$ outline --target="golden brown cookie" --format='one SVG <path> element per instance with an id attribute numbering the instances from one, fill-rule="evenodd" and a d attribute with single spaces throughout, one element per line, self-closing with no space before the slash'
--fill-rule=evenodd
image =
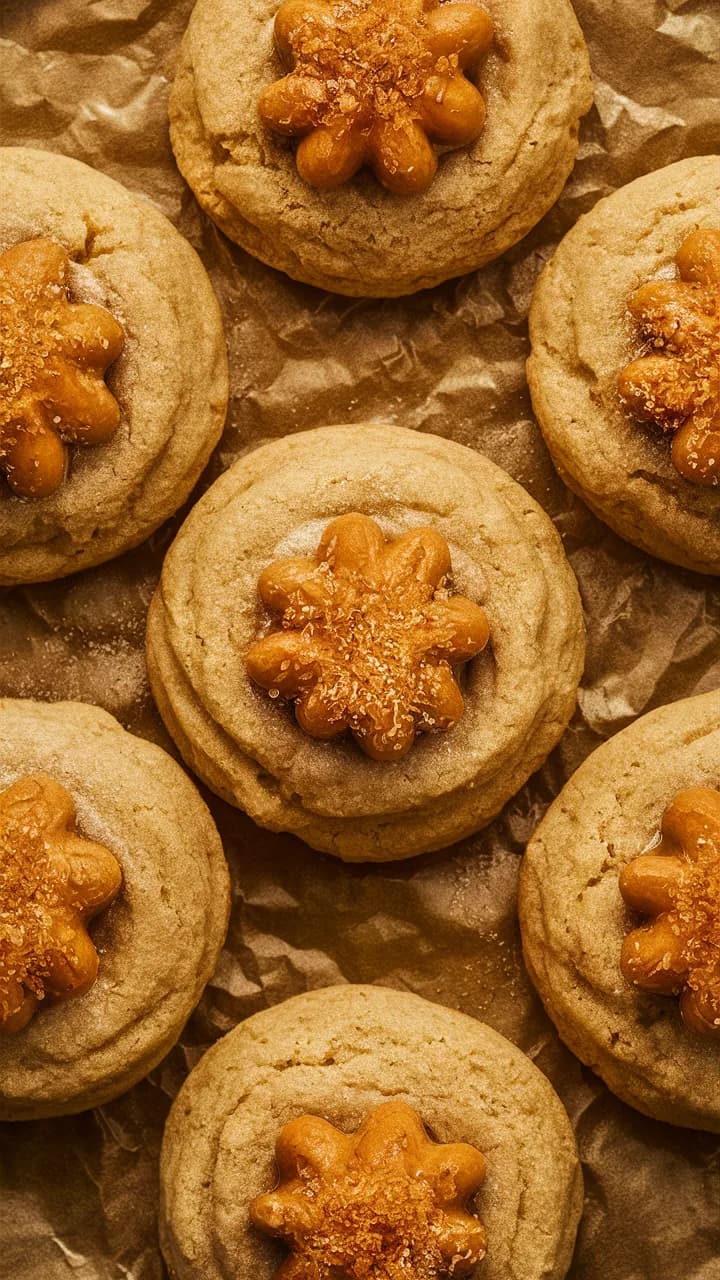
<path id="1" fill-rule="evenodd" d="M 617 533 L 653 555 L 704 574 L 720 572 L 720 425 L 720 159 L 713 155 L 684 160 L 634 181 L 598 203 L 565 237 L 539 281 L 530 312 L 531 351 L 528 373 L 534 408 L 557 469 L 571 488 Z"/>
<path id="2" fill-rule="evenodd" d="M 348 295 L 391 296 L 410 293 L 479 267 L 519 240 L 556 200 L 575 159 L 578 121 L 592 103 L 588 53 L 568 0 L 548 0 L 541 9 L 527 0 L 480 5 L 413 0 L 293 0 L 281 6 L 279 0 L 198 0 L 184 41 L 170 104 L 171 138 L 178 164 L 204 209 L 233 240 L 262 260 L 302 281 Z"/>
<path id="3" fill-rule="evenodd" d="M 227 400 L 227 367 L 219 309 L 209 280 L 195 252 L 159 212 L 106 176 L 64 156 L 22 148 L 0 148 L 3 199 L 0 214 L 0 464 L 0 583 L 32 582 L 59 577 L 106 560 L 139 543 L 181 505 L 193 487 L 222 431 Z"/>
<path id="4" fill-rule="evenodd" d="M 216 792 L 271 829 L 293 831 L 310 845 L 350 861 L 388 861 L 443 847 L 488 823 L 554 747 L 572 714 L 584 653 L 582 615 L 575 581 L 550 519 L 519 485 L 480 454 L 444 439 L 395 427 L 360 425 L 303 432 L 258 449 L 231 467 L 194 509 L 168 555 L 149 616 L 147 653 L 151 684 L 161 712 L 186 761 Z M 337 535 L 354 521 L 363 552 Z M 349 578 L 343 558 L 351 545 L 356 559 Z"/>
<path id="5" fill-rule="evenodd" d="M 343 986 L 307 993 L 248 1019 L 209 1051 L 188 1078 L 173 1106 L 166 1128 L 161 1161 L 161 1243 L 173 1280 L 233 1280 L 238 1276 L 269 1280 L 282 1275 L 327 1280 L 338 1273 L 359 1280 L 362 1262 L 373 1261 L 372 1274 L 390 1280 L 409 1274 L 407 1260 L 412 1257 L 412 1280 L 461 1280 L 561 1280 L 569 1265 L 582 1203 L 582 1183 L 572 1131 L 565 1111 L 544 1075 L 512 1044 L 483 1023 L 407 993 L 367 986 Z M 314 1207 L 323 1203 L 323 1230 L 313 1230 Z M 295 1248 L 271 1237 L 287 1230 Z"/>
<path id="6" fill-rule="evenodd" d="M 112 717 L 96 707 L 74 703 L 49 704 L 7 699 L 0 703 L 0 1119 L 13 1120 L 75 1112 L 110 1101 L 148 1073 L 172 1047 L 214 970 L 226 933 L 230 884 L 221 843 L 207 808 L 179 766 L 159 748 L 124 731 Z"/>
<path id="7" fill-rule="evenodd" d="M 568 1046 L 626 1102 L 661 1121 L 720 1132 L 720 1065 L 715 1020 L 720 1003 L 720 838 L 720 694 L 712 692 L 672 704 L 645 715 L 594 752 L 566 784 L 529 843 L 521 871 L 520 914 L 525 960 L 548 1012 Z"/>

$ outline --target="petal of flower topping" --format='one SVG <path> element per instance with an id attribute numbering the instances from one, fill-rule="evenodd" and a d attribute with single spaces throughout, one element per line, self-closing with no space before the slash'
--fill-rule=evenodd
<path id="1" fill-rule="evenodd" d="M 59 342 L 60 349 L 69 354 L 78 365 L 104 369 L 118 358 L 124 348 L 124 333 L 122 328 L 110 313 L 95 305 L 74 304 L 65 320 Z"/>
<path id="2" fill-rule="evenodd" d="M 465 1143 L 443 1144 L 428 1150 L 424 1158 L 425 1168 L 432 1179 L 439 1202 L 446 1204 L 456 1203 L 459 1199 L 465 1202 L 482 1185 L 486 1175 L 486 1162 L 484 1156 L 475 1148 Z"/>
<path id="3" fill-rule="evenodd" d="M 689 282 L 715 286 L 720 280 L 720 231 L 712 229 L 698 229 L 685 239 L 676 257 L 676 261 L 681 278 Z"/>
<path id="4" fill-rule="evenodd" d="M 640 325 L 674 349 L 679 350 L 698 338 L 706 339 L 712 335 L 714 327 L 712 319 L 698 304 L 697 294 L 692 285 L 682 283 L 676 280 L 663 280 L 645 284 L 637 290 L 628 303 L 628 309 L 633 317 Z"/>
<path id="5" fill-rule="evenodd" d="M 36 295 L 45 291 L 47 284 L 57 288 L 65 285 L 67 273 L 68 257 L 62 246 L 52 239 L 42 237 L 29 242 L 23 242 L 12 246 L 2 254 L 3 273 L 18 283 L 21 288 L 27 289 Z M 28 252 L 28 244 L 32 245 L 32 252 Z"/>
<path id="6" fill-rule="evenodd" d="M 318 559 L 328 563 L 334 572 L 348 569 L 367 576 L 370 581 L 374 578 L 378 561 L 383 553 L 385 545 L 382 532 L 376 522 L 364 515 L 357 513 L 348 513 L 332 521 L 327 527 L 321 538 L 318 550 Z"/>
<path id="7" fill-rule="evenodd" d="M 715 486 L 718 482 L 718 471 L 720 467 L 720 414 L 719 412 L 714 423 L 699 422 L 691 419 L 675 433 L 670 456 L 676 469 L 686 480 L 706 486 Z"/>
<path id="8" fill-rule="evenodd" d="M 715 986 L 711 988 L 704 987 L 701 992 L 686 986 L 682 994 L 680 1004 L 683 1021 L 695 1034 L 703 1036 L 717 1036 L 720 1032 L 720 971 L 717 972 Z"/>
<path id="9" fill-rule="evenodd" d="M 49 933 L 50 937 L 44 980 L 47 989 L 57 997 L 72 994 L 81 995 L 91 987 L 97 977 L 99 960 L 95 947 L 86 932 L 78 929 L 74 913 L 56 913 Z"/>
<path id="10" fill-rule="evenodd" d="M 682 853 L 686 847 L 716 843 L 720 834 L 720 793 L 712 788 L 697 787 L 684 790 L 678 793 L 671 804 L 664 813 L 661 825 L 661 832 L 664 847 L 673 846 L 675 850 Z"/>
<path id="11" fill-rule="evenodd" d="M 0 1023 L 0 1032 L 7 1034 L 13 1034 L 23 1029 L 31 1020 L 38 1008 L 38 1000 L 32 993 L 26 993 L 23 985 L 3 972 L 4 967 L 0 953 L 0 1009 L 8 1011 Z"/>
<path id="12" fill-rule="evenodd" d="M 67 831 L 61 840 L 53 843 L 53 861 L 57 881 L 64 886 L 69 903 L 86 923 L 112 902 L 120 890 L 122 882 L 122 874 L 118 862 L 106 847 Z"/>
<path id="13" fill-rule="evenodd" d="M 393 583 L 411 579 L 430 588 L 437 588 L 450 571 L 451 563 L 447 542 L 437 530 L 424 527 L 407 532 L 385 547 L 382 559 L 382 574 L 386 582 Z"/>
<path id="14" fill-rule="evenodd" d="M 333 21 L 331 11 L 325 0 L 285 0 L 278 11 L 274 23 L 274 39 L 277 50 L 282 59 L 291 65 L 294 60 L 294 51 L 298 40 L 305 32 L 308 27 L 327 25 Z"/>
<path id="15" fill-rule="evenodd" d="M 59 436 L 46 422 L 46 413 L 41 406 L 34 406 L 25 414 L 23 423 L 6 428 L 5 439 L 0 451 L 8 485 L 19 496 L 34 498 L 49 496 L 60 486 L 66 474 L 67 462 L 66 450 Z"/>
<path id="16" fill-rule="evenodd" d="M 416 720 L 411 712 L 377 707 L 360 716 L 354 717 L 352 723 L 353 732 L 366 754 L 378 761 L 388 761 L 399 760 L 408 754 L 414 742 L 416 733 Z"/>
<path id="17" fill-rule="evenodd" d="M 299 175 L 309 184 L 319 189 L 332 190 L 342 185 L 355 175 L 365 161 L 367 153 L 367 142 L 362 134 L 346 126 L 329 125 L 317 127 L 299 143 L 296 158 Z"/>
<path id="18" fill-rule="evenodd" d="M 650 852 L 633 859 L 621 872 L 619 883 L 622 897 L 631 908 L 641 913 L 658 914 L 670 910 L 675 903 L 678 888 L 687 869 L 687 865 L 681 857 Z"/>
<path id="19" fill-rule="evenodd" d="M 494 37 L 494 26 L 490 15 L 476 3 L 457 3 L 442 4 L 427 15 L 429 47 L 435 56 L 449 58 L 456 54 L 460 67 L 465 68 L 471 66 L 490 48 Z"/>
<path id="20" fill-rule="evenodd" d="M 102 443 L 112 438 L 118 427 L 120 414 L 119 405 L 105 383 L 90 371 L 53 362 L 38 384 L 39 393 L 60 436 L 75 443 Z"/>
<path id="21" fill-rule="evenodd" d="M 455 75 L 451 77 L 436 76 L 428 80 L 420 105 L 422 124 L 430 139 L 441 144 L 460 147 L 469 143 L 480 134 L 485 122 L 486 109 L 483 97 L 473 84 L 462 75 Z"/>
<path id="22" fill-rule="evenodd" d="M 305 558 L 292 558 L 275 562 L 263 571 L 258 584 L 260 597 L 269 610 L 279 613 L 290 613 L 292 622 L 304 623 L 329 602 L 327 583 L 319 572 L 316 561 Z"/>
<path id="23" fill-rule="evenodd" d="M 450 667 L 445 663 L 426 665 L 418 692 L 418 706 L 421 713 L 423 726 L 428 730 L 447 731 L 461 718 L 464 710 L 464 700 Z"/>
<path id="24" fill-rule="evenodd" d="M 398 195 L 410 195 L 423 193 L 430 186 L 437 170 L 438 160 L 425 132 L 419 123 L 409 116 L 393 122 L 378 121 L 373 127 L 368 137 L 368 153 L 379 181 L 391 192 Z"/>
<path id="25" fill-rule="evenodd" d="M 455 665 L 466 661 L 481 652 L 487 645 L 490 633 L 488 620 L 484 610 L 473 602 L 462 597 L 452 597 L 447 600 L 436 600 L 428 607 L 427 643 L 436 653 Z"/>
<path id="26" fill-rule="evenodd" d="M 318 678 L 320 659 L 317 649 L 300 632 L 284 631 L 271 634 L 256 642 L 247 653 L 246 666 L 251 679 L 265 689 L 276 690 L 284 697 L 293 697 L 305 689 L 309 683 Z"/>
<path id="27" fill-rule="evenodd" d="M 621 955 L 621 966 L 624 976 L 631 982 L 639 983 L 649 991 L 668 994 L 677 994 L 688 975 L 682 937 L 665 914 L 653 923 L 633 931 L 624 940 Z"/>
<path id="28" fill-rule="evenodd" d="M 0 794 L 1 812 L 18 824 L 30 823 L 41 832 L 56 832 L 75 820 L 75 806 L 67 790 L 49 776 L 41 774 L 21 778 Z"/>
<path id="29" fill-rule="evenodd" d="M 264 126 L 284 136 L 301 136 L 316 126 L 319 108 L 323 100 L 324 90 L 321 80 L 309 77 L 300 77 L 292 73 L 267 87 L 259 102 L 259 113 Z"/>
<path id="30" fill-rule="evenodd" d="M 320 740 L 330 740 L 340 735 L 349 727 L 349 717 L 333 711 L 335 697 L 329 693 L 323 683 L 318 683 L 308 692 L 304 694 L 297 700 L 295 710 L 297 720 L 303 730 L 311 736 Z"/>
<path id="31" fill-rule="evenodd" d="M 664 355 L 648 355 L 635 360 L 624 369 L 618 381 L 620 393 L 629 411 L 640 420 L 654 421 L 659 413 L 681 421 L 693 409 L 696 396 L 696 388 L 691 378 L 685 371 L 680 361 Z"/>
<path id="32" fill-rule="evenodd" d="M 309 1116 L 288 1123 L 281 1131 L 276 1146 L 276 1160 L 280 1177 L 284 1180 L 302 1176 L 308 1169 L 327 1177 L 331 1177 L 342 1169 L 347 1160 L 352 1141 L 321 1117 Z"/>

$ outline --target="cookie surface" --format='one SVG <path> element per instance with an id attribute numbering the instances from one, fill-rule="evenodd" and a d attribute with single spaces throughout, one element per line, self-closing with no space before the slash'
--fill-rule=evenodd
<path id="1" fill-rule="evenodd" d="M 557 199 L 575 158 L 579 117 L 591 106 L 592 92 L 587 51 L 572 8 L 565 0 L 547 0 L 541 7 L 524 0 L 486 4 L 497 25 L 496 39 L 478 78 L 487 104 L 487 123 L 477 144 L 441 157 L 438 175 L 427 193 L 410 199 L 391 195 L 366 173 L 334 192 L 313 190 L 297 175 L 293 148 L 264 131 L 258 116 L 258 96 L 283 71 L 273 50 L 272 25 L 280 0 L 198 0 L 183 44 L 170 104 L 171 140 L 179 167 L 203 208 L 231 239 L 263 261 L 304 282 L 349 295 L 392 296 L 410 293 L 479 267 L 518 241 Z"/>
<path id="2" fill-rule="evenodd" d="M 104 1103 L 127 1089 L 154 1067 L 173 1045 L 214 970 L 225 935 L 229 905 L 229 882 L 221 842 L 206 805 L 180 767 L 161 749 L 124 731 L 116 720 L 98 708 L 78 703 L 51 704 L 0 699 L 0 787 L 5 788 L 22 776 L 46 773 L 67 788 L 75 801 L 81 832 L 105 844 L 120 862 L 124 881 L 117 900 L 89 927 L 100 956 L 99 976 L 86 994 L 41 1008 L 26 1029 L 0 1039 L 0 1119 L 21 1119 L 75 1112 Z"/>
<path id="3" fill-rule="evenodd" d="M 539 281 L 530 314 L 532 353 L 527 367 L 533 405 L 549 449 L 561 476 L 601 519 L 623 537 L 653 555 L 702 573 L 720 574 L 720 491 L 687 482 L 672 466 L 669 441 L 660 427 L 638 423 L 622 408 L 617 389 L 617 376 L 639 352 L 641 342 L 626 312 L 632 292 L 653 278 L 673 276 L 675 256 L 686 236 L 698 227 L 720 229 L 720 157 L 705 156 L 684 160 L 640 178 L 598 203 L 565 237 Z"/>
<path id="4" fill-rule="evenodd" d="M 68 157 L 22 148 L 2 148 L 0 154 L 3 200 L 0 212 L 0 249 L 42 236 L 59 241 L 72 259 L 71 299 L 105 307 L 125 328 L 125 348 L 106 379 L 120 406 L 120 427 L 108 443 L 74 450 L 68 477 L 53 495 L 30 502 L 13 497 L 3 482 L 0 498 L 0 584 L 48 580 L 102 562 L 139 543 L 181 505 L 193 487 L 221 434 L 227 401 L 227 365 L 219 308 L 206 273 L 193 249 L 158 211 L 106 176 Z"/>
<path id="5" fill-rule="evenodd" d="M 154 694 L 167 725 L 189 765 L 222 797 L 242 808 L 261 826 L 292 831 L 312 846 L 351 861 L 388 861 L 443 847 L 487 823 L 549 754 L 572 715 L 584 651 L 582 615 L 576 584 L 551 521 L 520 486 L 487 459 L 456 443 L 401 428 L 366 425 L 317 429 L 267 445 L 233 465 L 193 510 L 169 552 L 148 621 L 148 667 Z M 249 681 L 243 658 L 264 621 L 257 588 L 259 573 L 277 557 L 308 554 L 331 518 L 352 510 L 372 516 L 389 537 L 429 523 L 447 539 L 452 559 L 454 589 L 482 606 L 490 623 L 491 646 L 465 666 L 462 683 L 466 711 L 451 732 L 418 739 L 408 757 L 391 764 L 370 760 L 348 739 L 320 742 L 301 732 L 290 709 L 279 706 Z"/>
<path id="6" fill-rule="evenodd" d="M 368 1110 L 391 1097 L 414 1106 L 439 1142 L 468 1141 L 486 1153 L 489 1171 L 476 1203 L 488 1232 L 488 1255 L 474 1273 L 485 1280 L 560 1280 L 569 1266 L 582 1200 L 582 1185 L 573 1135 L 566 1113 L 547 1080 L 516 1047 L 488 1027 L 468 1017 L 409 994 L 375 987 L 343 986 L 307 993 L 250 1018 L 213 1047 L 191 1074 L 175 1102 L 166 1128 L 162 1157 L 161 1242 L 174 1280 L 226 1280 L 239 1275 L 269 1280 L 283 1257 L 282 1247 L 251 1229 L 247 1210 L 252 1198 L 273 1186 L 274 1144 L 281 1125 L 305 1113 L 321 1115 L 346 1132 L 355 1128 Z"/>
<path id="7" fill-rule="evenodd" d="M 622 941 L 631 926 L 617 883 L 620 871 L 649 845 L 658 832 L 662 813 L 678 791 L 691 787 L 717 787 L 720 774 L 720 694 L 709 693 L 669 705 L 644 716 L 594 752 L 567 783 L 529 843 L 521 871 L 520 914 L 525 960 L 548 1012 L 568 1046 L 626 1102 L 661 1121 L 720 1132 L 720 1062 L 716 1044 L 692 1034 L 681 1021 L 677 999 L 650 995 L 627 983 L 619 970 Z"/>

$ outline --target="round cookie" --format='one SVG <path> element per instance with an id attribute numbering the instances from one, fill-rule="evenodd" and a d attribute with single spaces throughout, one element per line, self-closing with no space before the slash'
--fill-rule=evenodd
<path id="1" fill-rule="evenodd" d="M 15 1120 L 77 1112 L 109 1101 L 145 1076 L 171 1049 L 214 970 L 225 937 L 229 907 L 229 879 L 220 839 L 206 806 L 181 768 L 161 749 L 124 731 L 114 718 L 96 707 L 74 703 L 51 704 L 0 699 L 0 790 L 26 776 L 48 775 L 68 790 L 75 804 L 81 834 L 108 847 L 121 865 L 122 884 L 118 897 L 90 928 L 100 959 L 99 974 L 87 993 L 41 1007 L 23 1030 L 0 1036 L 0 1120 Z"/>
<path id="2" fill-rule="evenodd" d="M 64 247 L 71 260 L 69 283 L 71 302 L 105 308 L 124 329 L 124 349 L 108 371 L 107 384 L 120 406 L 119 428 L 108 442 L 74 449 L 67 478 L 54 493 L 28 501 L 18 497 L 0 479 L 0 584 L 50 580 L 105 561 L 142 541 L 182 504 L 192 489 L 222 431 L 228 395 L 227 365 L 219 308 L 205 270 L 191 247 L 158 211 L 113 180 L 75 160 L 43 151 L 6 147 L 0 150 L 0 178 L 4 195 L 0 215 L 0 253 L 25 242 L 46 238 Z"/>
<path id="3" fill-rule="evenodd" d="M 477 268 L 515 244 L 555 202 L 574 163 L 579 118 L 591 107 L 592 91 L 587 50 L 568 0 L 548 0 L 541 6 L 522 0 L 485 4 L 496 24 L 496 38 L 481 67 L 478 82 L 488 107 L 484 130 L 475 144 L 441 156 L 437 175 L 426 193 L 410 197 L 390 194 L 366 170 L 338 190 L 316 190 L 299 178 L 292 146 L 264 129 L 257 110 L 261 92 L 284 72 L 273 47 L 273 24 L 280 0 L 198 0 L 184 39 L 170 103 L 171 139 L 179 167 L 203 208 L 228 236 L 258 258 L 298 280 L 350 296 L 392 296 L 408 294 Z"/>
<path id="4" fill-rule="evenodd" d="M 274 1145 L 280 1127 L 305 1113 L 322 1116 L 345 1132 L 355 1129 L 369 1110 L 391 1098 L 413 1106 L 438 1142 L 469 1142 L 486 1155 L 488 1174 L 475 1204 L 487 1231 L 487 1257 L 471 1274 L 489 1280 L 561 1280 L 569 1265 L 582 1203 L 582 1183 L 572 1131 L 564 1109 L 545 1077 L 515 1046 L 483 1023 L 410 994 L 369 986 L 341 986 L 304 994 L 250 1018 L 213 1047 L 190 1075 L 172 1107 L 165 1134 L 161 1162 L 161 1243 L 173 1280 L 227 1280 L 238 1275 L 270 1280 L 285 1251 L 250 1227 L 247 1211 L 253 1198 L 274 1186 Z"/>
<path id="5" fill-rule="evenodd" d="M 620 872 L 656 838 L 662 815 L 680 790 L 699 787 L 717 788 L 720 777 L 720 694 L 712 692 L 666 706 L 647 714 L 592 753 L 565 786 L 536 831 L 523 860 L 520 887 L 520 914 L 525 962 L 547 1009 L 565 1043 L 622 1099 L 644 1113 L 675 1124 L 720 1132 L 720 1060 L 716 1043 L 691 1033 L 681 1019 L 677 1000 L 644 992 L 625 980 L 620 969 L 621 946 L 631 924 L 618 885 Z"/>
<path id="6" fill-rule="evenodd" d="M 672 465 L 669 440 L 660 426 L 638 423 L 623 406 L 618 391 L 618 376 L 641 352 L 642 337 L 627 310 L 633 292 L 652 279 L 674 277 L 676 255 L 686 237 L 698 228 L 720 229 L 720 157 L 710 155 L 687 159 L 639 178 L 601 201 L 566 235 L 539 281 L 530 312 L 531 355 L 527 368 L 534 409 L 550 452 L 563 479 L 603 521 L 623 537 L 653 555 L 701 573 L 720 574 L 720 487 L 711 488 L 689 482 Z"/>
<path id="7" fill-rule="evenodd" d="M 561 736 L 573 711 L 584 652 L 582 614 L 575 581 L 551 521 L 525 490 L 486 458 L 453 442 L 395 426 L 338 426 L 299 433 L 256 450 L 230 468 L 195 507 L 168 554 L 148 620 L 148 669 L 157 704 L 187 763 L 222 797 L 243 809 L 261 826 L 294 832 L 313 847 L 351 861 L 389 861 L 444 847 L 489 822 L 541 763 Z M 292 714 L 249 681 L 244 659 L 266 617 L 258 597 L 259 574 L 276 558 L 309 554 L 329 520 L 351 510 L 373 517 L 388 538 L 428 524 L 448 541 L 454 590 L 482 605 L 490 625 L 490 645 L 465 667 L 461 685 L 466 709 L 451 732 L 420 737 L 406 758 L 388 763 L 366 758 L 347 736 L 323 743 L 303 733 Z"/>

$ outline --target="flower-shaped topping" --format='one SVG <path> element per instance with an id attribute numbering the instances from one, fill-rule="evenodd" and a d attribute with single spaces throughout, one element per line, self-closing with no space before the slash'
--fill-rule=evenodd
<path id="1" fill-rule="evenodd" d="M 620 395 L 628 410 L 640 420 L 654 422 L 673 434 L 672 464 L 686 480 L 708 487 L 720 485 L 720 230 L 697 230 L 685 239 L 676 257 L 679 279 L 654 280 L 638 289 L 629 302 L 629 309 L 647 341 L 648 351 L 625 368 L 619 378 Z"/>
<path id="2" fill-rule="evenodd" d="M 16 1032 L 28 1023 L 45 997 L 63 998 L 85 992 L 94 982 L 98 968 L 98 956 L 84 925 L 117 896 L 121 883 L 121 870 L 114 856 L 103 846 L 80 837 L 75 826 L 75 809 L 71 794 L 51 778 L 42 775 L 24 778 L 0 794 L 0 1031 Z"/>
<path id="3" fill-rule="evenodd" d="M 60 487 L 66 472 L 66 443 L 86 445 L 105 442 L 117 431 L 120 407 L 104 382 L 104 373 L 124 347 L 123 329 L 104 307 L 70 302 L 68 294 L 69 255 L 61 245 L 46 237 L 16 244 L 0 255 L 0 466 L 15 494 L 31 498 L 45 497 Z"/>
<path id="4" fill-rule="evenodd" d="M 658 994 L 679 996 L 682 1019 L 693 1032 L 706 1036 L 720 1036 L 720 792 L 711 789 L 697 788 L 680 792 L 662 816 L 660 845 L 630 861 L 620 876 L 620 891 L 629 906 L 651 919 L 625 937 L 620 964 L 625 978 L 642 988 Z"/>
<path id="5" fill-rule="evenodd" d="M 451 568 L 448 544 L 434 528 L 417 528 L 386 544 L 380 527 L 367 516 L 351 513 L 332 521 L 323 534 L 315 559 L 292 558 L 273 563 L 260 575 L 259 592 L 266 607 L 281 618 L 282 627 L 253 644 L 246 659 L 249 676 L 273 696 L 294 699 L 298 723 L 312 737 L 331 740 L 349 729 L 363 750 L 376 760 L 396 760 L 410 751 L 417 733 L 449 730 L 461 716 L 465 705 L 452 669 L 483 650 L 490 634 L 485 612 L 469 600 L 451 595 L 445 582 Z"/>
<path id="6" fill-rule="evenodd" d="M 276 1158 L 280 1181 L 278 1189 L 255 1199 L 250 1208 L 251 1221 L 260 1229 L 289 1243 L 291 1254 L 275 1273 L 274 1280 L 437 1280 L 470 1275 L 486 1251 L 486 1233 L 480 1221 L 465 1208 L 485 1179 L 485 1160 L 480 1152 L 468 1144 L 439 1144 L 431 1140 L 416 1112 L 403 1102 L 388 1102 L 372 1110 L 355 1134 L 347 1135 L 317 1116 L 304 1116 L 284 1126 L 277 1139 Z"/>
<path id="7" fill-rule="evenodd" d="M 485 119 L 484 97 L 464 74 L 490 46 L 493 38 L 492 18 L 476 3 L 433 0 L 284 0 L 275 19 L 275 41 L 280 57 L 292 71 L 264 91 L 258 108 L 265 127 L 286 136 L 302 138 L 297 151 L 297 169 L 306 183 L 327 190 L 344 184 L 366 163 L 385 187 L 399 195 L 424 192 L 434 178 L 438 162 L 432 142 L 454 148 L 469 144 L 481 134 Z"/>

